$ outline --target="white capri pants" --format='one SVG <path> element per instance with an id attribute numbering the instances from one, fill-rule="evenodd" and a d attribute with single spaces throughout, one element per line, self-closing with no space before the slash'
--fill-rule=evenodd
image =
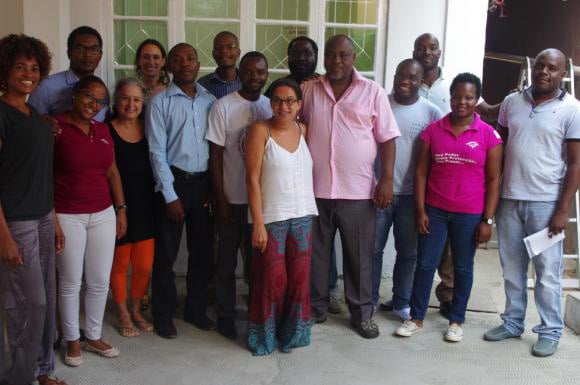
<path id="1" fill-rule="evenodd" d="M 90 214 L 56 214 L 65 237 L 65 247 L 62 253 L 56 257 L 59 280 L 59 289 L 58 296 L 63 335 L 66 341 L 74 341 L 80 338 L 79 329 L 79 298 L 83 273 L 85 278 L 86 285 L 85 304 L 85 336 L 91 340 L 97 340 L 101 338 L 102 325 L 109 286 L 110 275 L 116 239 L 116 217 L 113 206 L 102 211 Z"/>

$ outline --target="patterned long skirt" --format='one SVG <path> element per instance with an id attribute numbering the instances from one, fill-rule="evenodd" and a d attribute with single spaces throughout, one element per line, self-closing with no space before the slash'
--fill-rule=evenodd
<path id="1" fill-rule="evenodd" d="M 252 258 L 249 311 L 249 320 L 247 342 L 252 354 L 257 356 L 271 354 L 278 346 L 282 352 L 289 352 L 291 348 L 306 346 L 310 344 L 311 327 L 310 312 L 310 262 L 312 247 L 312 216 L 299 218 L 266 224 L 268 239 L 265 253 L 256 252 Z"/>

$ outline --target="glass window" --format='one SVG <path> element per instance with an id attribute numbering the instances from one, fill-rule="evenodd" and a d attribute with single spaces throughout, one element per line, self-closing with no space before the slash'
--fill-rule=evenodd
<path id="1" fill-rule="evenodd" d="M 267 58 L 269 65 L 269 69 L 287 69 L 287 51 L 288 43 L 295 37 L 301 35 L 308 35 L 308 28 L 305 26 L 281 25 L 256 25 L 256 50 L 263 53 Z"/>
<path id="2" fill-rule="evenodd" d="M 377 4 L 376 0 L 327 0 L 326 5 L 326 21 L 333 23 L 356 24 L 377 24 Z"/>
<path id="3" fill-rule="evenodd" d="M 167 16 L 168 13 L 167 0 L 114 0 L 114 14 L 124 16 Z"/>
<path id="4" fill-rule="evenodd" d="M 192 0 L 186 0 L 186 16 L 189 17 L 222 18 L 239 18 L 240 0 L 214 0 L 210 1 Z"/>
<path id="5" fill-rule="evenodd" d="M 114 65 L 134 65 L 136 49 L 142 41 L 149 38 L 153 38 L 159 40 L 166 48 L 168 43 L 167 28 L 167 23 L 164 21 L 151 21 L 129 20 L 114 20 L 115 49 L 114 54 Z"/>
<path id="6" fill-rule="evenodd" d="M 259 19 L 286 20 L 293 20 L 308 21 L 309 15 L 309 0 L 256 0 L 256 17 Z"/>

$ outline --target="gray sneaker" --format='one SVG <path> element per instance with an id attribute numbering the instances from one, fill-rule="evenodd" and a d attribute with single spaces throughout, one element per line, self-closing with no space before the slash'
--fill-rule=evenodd
<path id="1" fill-rule="evenodd" d="M 328 310 L 327 308 L 328 313 L 335 314 L 340 314 L 343 312 L 343 308 L 339 300 L 339 299 L 334 296 L 330 296 L 329 301 Z"/>
<path id="2" fill-rule="evenodd" d="M 377 338 L 379 335 L 379 329 L 377 324 L 371 319 L 366 319 L 368 320 L 363 320 L 358 323 L 352 323 L 353 328 L 357 331 L 360 336 L 364 338 L 369 339 Z"/>
<path id="3" fill-rule="evenodd" d="M 484 334 L 484 339 L 487 341 L 493 341 L 491 342 L 504 340 L 510 338 L 515 338 L 520 337 L 520 335 L 511 333 L 503 324 L 499 326 L 489 330 Z"/>
<path id="4" fill-rule="evenodd" d="M 537 341 L 534 345 L 532 349 L 532 354 L 537 357 L 547 357 L 552 355 L 558 350 L 559 341 L 540 336 Z"/>

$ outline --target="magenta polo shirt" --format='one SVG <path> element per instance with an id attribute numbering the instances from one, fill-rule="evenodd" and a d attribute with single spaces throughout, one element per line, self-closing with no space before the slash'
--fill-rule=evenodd
<path id="1" fill-rule="evenodd" d="M 485 164 L 488 150 L 502 143 L 500 135 L 489 125 L 480 119 L 479 115 L 475 114 L 472 125 L 457 137 L 453 134 L 450 121 L 450 113 L 444 117 L 428 126 L 420 135 L 421 139 L 430 146 L 431 158 L 431 164 L 427 181 L 427 188 L 425 198 L 425 204 L 450 212 L 473 214 L 480 214 L 484 211 L 485 189 Z"/>
<path id="2" fill-rule="evenodd" d="M 55 136 L 54 157 L 54 204 L 56 213 L 71 214 L 87 214 L 101 211 L 111 206 L 112 202 L 107 176 L 107 172 L 114 162 L 114 144 L 106 124 L 91 119 L 90 126 L 90 135 L 86 135 L 80 128 L 68 122 L 67 114 L 56 116 L 61 132 Z"/>

